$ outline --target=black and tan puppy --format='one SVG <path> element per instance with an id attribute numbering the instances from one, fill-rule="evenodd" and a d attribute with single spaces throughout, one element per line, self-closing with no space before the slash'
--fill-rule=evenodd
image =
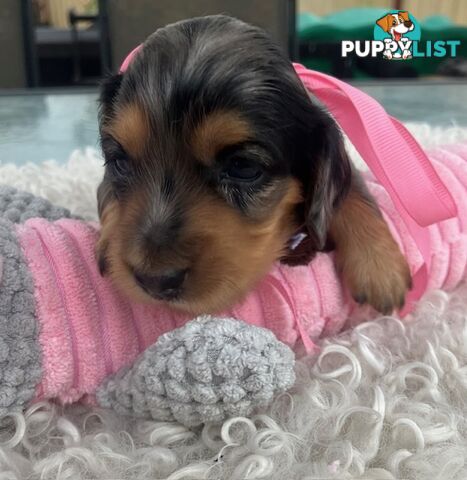
<path id="1" fill-rule="evenodd" d="M 333 120 L 304 89 L 288 59 L 262 30 L 226 16 L 212 16 L 183 21 L 159 30 L 150 36 L 125 73 L 111 77 L 104 83 L 101 98 L 100 132 L 106 166 L 105 175 L 98 194 L 102 232 L 98 247 L 98 258 L 102 272 L 111 276 L 124 292 L 138 299 L 164 301 L 175 307 L 194 314 L 217 311 L 229 306 L 248 292 L 276 260 L 296 265 L 309 262 L 315 252 L 331 244 L 337 249 L 337 263 L 355 298 L 385 312 L 402 305 L 411 280 L 408 267 L 379 212 L 352 169 L 345 151 L 340 131 Z M 298 232 L 305 232 L 308 237 L 294 250 L 289 249 L 290 239 Z"/>

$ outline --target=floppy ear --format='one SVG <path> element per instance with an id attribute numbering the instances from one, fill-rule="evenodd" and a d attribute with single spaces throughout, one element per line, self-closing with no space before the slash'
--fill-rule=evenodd
<path id="1" fill-rule="evenodd" d="M 113 111 L 114 103 L 122 82 L 123 76 L 122 74 L 116 74 L 108 77 L 103 80 L 100 86 L 99 107 L 99 120 L 100 128 L 110 118 Z"/>
<path id="2" fill-rule="evenodd" d="M 112 188 L 111 183 L 105 175 L 103 179 L 99 185 L 97 191 L 97 201 L 98 213 L 99 219 L 102 219 L 103 214 L 106 208 L 111 201 L 115 199 Z"/>
<path id="3" fill-rule="evenodd" d="M 102 135 L 102 130 L 106 123 L 112 118 L 116 97 L 120 88 L 123 77 L 121 73 L 107 77 L 100 85 L 99 110 L 99 127 Z M 109 182 L 104 174 L 104 178 L 99 186 L 97 191 L 98 209 L 99 218 L 101 218 L 107 204 L 114 198 L 113 195 L 110 180 Z"/>
<path id="4" fill-rule="evenodd" d="M 391 26 L 391 21 L 393 17 L 389 14 L 385 16 L 376 21 L 377 25 L 381 27 L 385 32 L 389 32 L 389 30 Z"/>
<path id="5" fill-rule="evenodd" d="M 102 225 L 104 221 L 106 209 L 115 197 L 114 197 L 110 182 L 104 174 L 104 178 L 101 182 L 97 190 L 98 215 Z M 96 257 L 98 265 L 99 271 L 103 277 L 107 272 L 108 268 L 106 257 L 107 244 L 105 242 L 99 241 L 96 246 Z"/>
<path id="6" fill-rule="evenodd" d="M 408 21 L 409 19 L 409 15 L 408 11 L 400 11 L 399 14 L 404 20 L 404 21 Z"/>
<path id="7" fill-rule="evenodd" d="M 308 235 L 295 249 L 291 249 L 280 261 L 292 265 L 305 264 L 309 262 L 316 252 L 328 248 L 328 232 L 330 223 L 335 210 L 346 196 L 350 188 L 351 176 L 351 163 L 345 149 L 342 135 L 339 128 L 330 115 L 321 111 L 319 121 L 310 130 L 307 141 L 303 148 L 300 165 L 295 174 L 302 185 L 303 203 L 299 207 L 297 214 L 302 225 L 301 232 Z"/>

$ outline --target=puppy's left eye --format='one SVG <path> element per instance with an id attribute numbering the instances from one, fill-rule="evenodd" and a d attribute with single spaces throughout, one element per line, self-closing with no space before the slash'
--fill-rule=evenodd
<path id="1" fill-rule="evenodd" d="M 240 182 L 253 182 L 261 178 L 264 172 L 262 167 L 255 162 L 239 157 L 230 159 L 228 163 L 222 171 L 221 176 L 222 179 Z"/>
<path id="2" fill-rule="evenodd" d="M 101 141 L 102 143 L 102 147 L 105 159 L 105 164 L 117 178 L 123 178 L 128 175 L 130 168 L 130 163 L 127 155 L 125 151 L 122 147 L 116 140 L 109 136 L 104 136 Z"/>
<path id="3" fill-rule="evenodd" d="M 126 156 L 120 156 L 115 158 L 114 158 L 111 163 L 112 167 L 116 174 L 123 177 L 127 175 L 129 172 L 129 164 L 128 160 Z"/>

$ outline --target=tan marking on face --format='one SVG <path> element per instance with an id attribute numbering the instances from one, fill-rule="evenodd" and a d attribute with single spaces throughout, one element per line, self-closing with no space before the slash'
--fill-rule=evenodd
<path id="1" fill-rule="evenodd" d="M 190 140 L 191 148 L 196 158 L 205 165 L 211 165 L 214 161 L 216 154 L 225 147 L 246 141 L 252 138 L 252 130 L 248 122 L 240 116 L 238 112 L 221 111 L 217 111 L 210 114 L 197 125 L 191 135 Z"/>
<path id="2" fill-rule="evenodd" d="M 147 141 L 150 135 L 149 121 L 143 109 L 136 104 L 126 104 L 117 109 L 113 117 L 105 128 L 105 131 L 117 140 L 132 159 L 136 159 L 144 154 Z"/>
<path id="3" fill-rule="evenodd" d="M 100 218 L 101 226 L 100 234 L 96 248 L 96 255 L 99 261 L 105 258 L 106 269 L 105 274 L 111 277 L 116 287 L 125 295 L 137 301 L 147 302 L 147 297 L 136 284 L 133 275 L 128 266 L 126 242 L 125 236 L 130 236 L 134 231 L 134 225 L 131 213 L 136 202 L 121 204 L 115 200 L 106 206 Z"/>
<path id="4" fill-rule="evenodd" d="M 238 211 L 228 207 L 222 201 L 207 197 L 199 202 L 190 214 L 192 221 L 188 231 L 189 236 L 203 235 L 204 248 L 200 252 L 196 260 L 195 270 L 197 274 L 192 283 L 190 292 L 180 304 L 181 308 L 191 313 L 218 312 L 231 306 L 245 296 L 284 253 L 288 241 L 297 228 L 294 212 L 297 204 L 302 201 L 300 184 L 295 180 L 289 179 L 286 192 L 268 219 L 258 223 L 247 220 Z"/>
<path id="5" fill-rule="evenodd" d="M 185 267 L 189 260 L 189 270 L 181 299 L 168 304 L 174 308 L 193 314 L 216 313 L 231 306 L 243 297 L 283 254 L 289 239 L 296 229 L 294 212 L 297 204 L 302 201 L 300 183 L 290 178 L 282 198 L 266 220 L 254 222 L 229 206 L 222 200 L 207 192 L 199 196 L 185 216 L 186 220 L 178 247 L 173 251 L 152 256 L 135 248 L 134 235 L 140 199 L 135 199 L 123 206 L 111 211 L 104 218 L 100 243 L 105 246 L 110 276 L 123 293 L 137 301 L 157 302 L 138 287 L 134 280 L 129 264 L 136 268 L 149 268 L 156 275 L 165 269 Z"/>

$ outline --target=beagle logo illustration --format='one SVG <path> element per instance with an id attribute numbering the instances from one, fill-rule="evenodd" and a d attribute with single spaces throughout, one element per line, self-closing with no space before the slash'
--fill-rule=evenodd
<path id="1" fill-rule="evenodd" d="M 416 20 L 411 20 L 408 11 L 399 11 L 396 13 L 389 13 L 376 21 L 374 36 L 376 41 L 383 41 L 385 46 L 383 52 L 383 56 L 388 59 L 407 59 L 412 58 L 411 46 L 413 41 L 420 41 L 420 28 L 417 23 L 417 29 L 415 28 Z"/>
<path id="2" fill-rule="evenodd" d="M 349 53 L 353 52 L 360 57 L 376 57 L 380 55 L 389 60 L 408 60 L 418 57 L 455 57 L 457 52 L 457 48 L 460 44 L 460 40 L 442 40 L 421 42 L 421 28 L 416 18 L 407 11 L 393 10 L 376 20 L 374 28 L 374 40 L 357 41 L 343 40 L 341 50 L 342 57 L 347 57 Z"/>

